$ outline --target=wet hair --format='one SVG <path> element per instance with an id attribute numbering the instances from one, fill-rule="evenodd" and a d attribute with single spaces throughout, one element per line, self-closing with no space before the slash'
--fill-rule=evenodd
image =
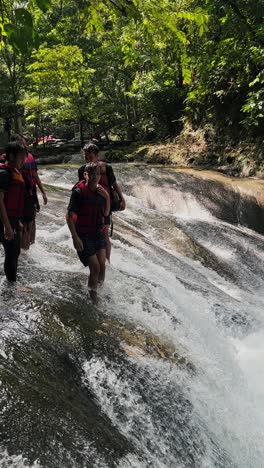
<path id="1" fill-rule="evenodd" d="M 21 153 L 26 154 L 25 148 L 20 144 L 16 141 L 15 141 L 8 143 L 8 144 L 5 149 L 6 156 L 6 160 L 9 161 L 10 159 L 10 157 L 12 154 L 15 159 L 19 153 L 20 155 Z"/>
<path id="2" fill-rule="evenodd" d="M 99 175 L 100 170 L 100 166 L 94 163 L 89 163 L 85 165 L 85 173 L 86 171 L 88 175 L 95 172 L 98 172 Z"/>
<path id="3" fill-rule="evenodd" d="M 93 143 L 88 143 L 84 145 L 83 150 L 84 151 L 88 151 L 92 153 L 98 154 L 99 153 L 99 149 L 98 146 Z"/>

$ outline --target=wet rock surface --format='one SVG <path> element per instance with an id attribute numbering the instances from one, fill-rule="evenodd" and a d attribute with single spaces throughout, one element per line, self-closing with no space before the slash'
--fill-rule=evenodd
<path id="1" fill-rule="evenodd" d="M 220 175 L 214 180 L 208 174 L 150 168 L 141 166 L 116 166 L 115 171 L 122 183 L 127 200 L 127 211 L 115 214 L 112 261 L 107 268 L 106 284 L 99 293 L 99 305 L 91 305 L 87 291 L 87 273 L 78 262 L 64 217 L 70 190 L 76 180 L 76 166 L 41 170 L 40 175 L 48 190 L 49 204 L 38 215 L 37 243 L 20 257 L 18 289 L 8 287 L 3 277 L 1 258 L 0 295 L 0 376 L 1 386 L 0 409 L 0 466 L 23 467 L 71 468 L 95 467 L 148 468 L 181 466 L 185 468 L 261 468 L 263 459 L 263 442 L 264 427 L 259 416 L 261 405 L 249 378 L 240 365 L 238 347 L 264 328 L 262 320 L 264 275 L 263 258 L 263 236 L 237 223 L 238 202 L 233 193 L 242 197 L 254 194 L 261 207 L 261 193 L 248 183 L 242 189 Z M 242 205 L 242 211 L 246 213 L 249 205 Z M 260 406 L 256 409 L 252 394 Z"/>

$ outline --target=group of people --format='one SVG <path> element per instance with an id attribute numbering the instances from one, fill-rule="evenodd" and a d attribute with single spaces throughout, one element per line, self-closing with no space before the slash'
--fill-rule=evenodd
<path id="1" fill-rule="evenodd" d="M 47 203 L 47 197 L 45 191 L 38 175 L 36 162 L 32 154 L 28 152 L 27 139 L 21 135 L 15 135 L 7 146 L 5 153 L 0 156 L 0 241 L 4 248 L 5 255 L 4 266 L 4 270 L 6 277 L 9 282 L 15 282 L 17 278 L 17 265 L 21 247 L 26 250 L 35 242 L 35 223 L 36 213 L 40 210 L 37 194 L 37 186 L 43 194 L 44 205 Z"/>
<path id="2" fill-rule="evenodd" d="M 113 204 L 113 191 L 119 199 L 118 210 L 125 210 L 125 200 L 120 187 L 113 172 L 112 166 L 103 161 L 98 161 L 99 149 L 94 143 L 88 143 L 83 149 L 85 163 L 78 171 L 78 181 L 72 189 L 69 205 L 66 214 L 66 220 L 72 236 L 74 247 L 83 265 L 89 267 L 90 273 L 88 281 L 88 286 L 92 299 L 96 297 L 97 286 L 104 282 L 106 258 L 110 263 L 111 247 L 110 239 L 111 211 Z M 47 204 L 47 197 L 39 177 L 35 160 L 32 154 L 28 152 L 27 139 L 21 135 L 15 135 L 7 146 L 4 154 L 0 156 L 0 240 L 5 251 L 4 270 L 8 282 L 15 282 L 17 278 L 17 266 L 21 248 L 28 249 L 35 240 L 36 225 L 35 221 L 36 215 L 40 208 L 37 195 L 37 186 L 42 193 L 44 204 Z"/>
<path id="3" fill-rule="evenodd" d="M 88 282 L 88 286 L 91 298 L 96 300 L 96 293 L 97 287 L 103 283 L 105 276 L 105 267 L 106 259 L 110 262 L 111 249 L 110 234 L 113 189 L 117 193 L 119 200 L 119 205 L 118 209 L 121 211 L 125 209 L 125 200 L 123 196 L 121 188 L 117 182 L 113 171 L 112 166 L 103 161 L 98 161 L 99 149 L 95 144 L 91 143 L 84 146 L 83 150 L 84 154 L 85 164 L 79 168 L 78 173 L 79 182 L 73 187 L 68 208 L 66 214 L 66 220 L 72 236 L 74 246 L 80 259 L 84 266 L 88 266 L 90 271 Z"/>

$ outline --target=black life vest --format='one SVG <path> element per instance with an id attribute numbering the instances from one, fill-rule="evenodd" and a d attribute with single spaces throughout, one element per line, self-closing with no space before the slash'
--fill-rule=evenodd
<path id="1" fill-rule="evenodd" d="M 74 189 L 79 188 L 81 192 L 81 200 L 79 210 L 77 214 L 75 222 L 77 234 L 87 234 L 96 235 L 102 232 L 104 224 L 104 219 L 105 199 L 98 193 L 93 191 L 87 186 L 85 181 L 81 181 L 74 186 Z"/>
<path id="2" fill-rule="evenodd" d="M 7 191 L 4 195 L 4 202 L 8 218 L 13 218 L 22 219 L 24 210 L 25 188 L 25 183 L 22 174 L 16 169 L 7 163 L 0 163 L 0 170 L 6 170 L 10 176 L 10 180 Z"/>

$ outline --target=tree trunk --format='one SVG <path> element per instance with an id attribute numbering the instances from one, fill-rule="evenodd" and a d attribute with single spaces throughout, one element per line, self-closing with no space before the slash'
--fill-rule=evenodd
<path id="1" fill-rule="evenodd" d="M 45 138 L 44 140 L 45 134 L 44 123 L 42 117 L 41 118 L 41 129 L 43 144 L 44 149 L 45 147 Z"/>
<path id="2" fill-rule="evenodd" d="M 127 122 L 127 139 L 129 140 L 134 139 L 133 130 L 132 120 L 131 113 L 129 98 L 128 98 L 127 94 L 124 95 L 125 101 L 126 118 Z M 125 92 L 128 92 L 129 90 L 129 86 L 127 78 L 125 81 Z"/>
<path id="3" fill-rule="evenodd" d="M 84 138 L 83 123 L 83 118 L 81 117 L 79 121 L 80 131 L 80 138 L 82 146 L 84 145 Z"/>
<path id="4" fill-rule="evenodd" d="M 103 133 L 104 133 L 106 140 L 107 143 L 109 143 L 109 138 L 105 127 L 103 123 L 102 125 Z"/>
<path id="5" fill-rule="evenodd" d="M 17 105 L 15 105 L 14 108 L 14 123 L 15 133 L 17 134 L 21 134 L 22 132 L 22 119 L 20 115 L 19 114 L 19 109 Z"/>

